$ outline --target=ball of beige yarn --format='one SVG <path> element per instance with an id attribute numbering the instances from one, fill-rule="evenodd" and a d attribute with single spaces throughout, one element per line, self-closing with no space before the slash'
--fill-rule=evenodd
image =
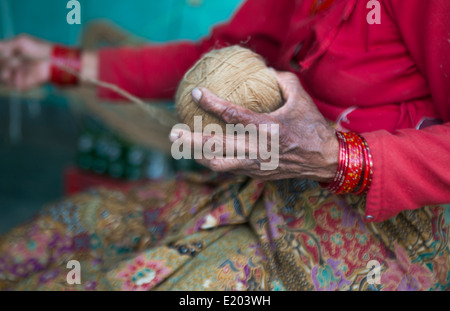
<path id="1" fill-rule="evenodd" d="M 207 88 L 221 98 L 259 113 L 266 113 L 274 111 L 282 105 L 282 96 L 275 75 L 269 69 L 261 56 L 248 49 L 238 46 L 233 46 L 225 48 L 214 50 L 206 54 L 187 72 L 179 85 L 176 95 L 175 101 L 177 114 L 181 121 L 186 124 L 194 131 L 194 116 L 202 116 L 203 129 L 207 124 L 218 124 L 225 133 L 225 123 L 216 117 L 205 111 L 192 100 L 191 91 L 198 86 Z"/>

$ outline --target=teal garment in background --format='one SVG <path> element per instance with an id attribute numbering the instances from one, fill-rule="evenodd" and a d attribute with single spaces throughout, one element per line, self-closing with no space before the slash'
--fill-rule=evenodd
<path id="1" fill-rule="evenodd" d="M 27 33 L 50 41 L 64 44 L 75 45 L 79 43 L 82 31 L 92 20 L 103 19 L 109 20 L 137 36 L 145 38 L 151 41 L 161 42 L 178 39 L 198 39 L 207 34 L 213 25 L 227 20 L 237 8 L 243 0 L 147 0 L 79 0 L 81 8 L 81 25 L 68 25 L 66 17 L 70 10 L 66 8 L 68 1 L 64 0 L 42 0 L 38 1 L 22 0 L 2 0 L 9 4 L 10 18 L 14 34 Z M 2 37 L 7 36 L 4 29 L 0 33 Z"/>

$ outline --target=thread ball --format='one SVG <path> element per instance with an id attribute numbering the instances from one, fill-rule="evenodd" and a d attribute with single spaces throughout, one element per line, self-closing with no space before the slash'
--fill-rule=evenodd
<path id="1" fill-rule="evenodd" d="M 175 105 L 177 114 L 180 120 L 194 131 L 194 116 L 202 116 L 202 131 L 208 124 L 216 124 L 221 127 L 224 133 L 226 129 L 226 123 L 202 109 L 192 98 L 191 92 L 197 87 L 205 87 L 221 98 L 259 113 L 269 113 L 279 108 L 282 104 L 282 96 L 275 75 L 267 66 L 263 58 L 258 54 L 246 48 L 236 45 L 220 49 L 213 50 L 203 55 L 185 74 L 178 87 L 175 98 Z"/>

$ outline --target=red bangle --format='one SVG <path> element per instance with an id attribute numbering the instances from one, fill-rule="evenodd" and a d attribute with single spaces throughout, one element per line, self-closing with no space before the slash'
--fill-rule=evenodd
<path id="1" fill-rule="evenodd" d="M 335 193 L 339 192 L 339 189 L 341 189 L 345 181 L 346 176 L 348 172 L 349 160 L 349 147 L 345 137 L 342 133 L 338 132 L 337 134 L 342 142 L 342 154 L 343 154 L 339 161 L 340 163 L 341 169 L 339 172 L 339 177 L 338 182 L 333 186 L 335 187 L 330 187 L 330 191 Z"/>
<path id="2" fill-rule="evenodd" d="M 363 158 L 362 141 L 358 135 L 354 133 L 343 133 L 349 147 L 349 160 L 347 174 L 344 181 L 343 185 L 337 193 L 347 193 L 352 192 L 356 189 L 360 182 L 363 169 Z"/>
<path id="3" fill-rule="evenodd" d="M 51 58 L 50 77 L 50 81 L 55 84 L 62 86 L 77 85 L 79 82 L 78 76 L 74 73 L 79 73 L 81 69 L 81 51 L 78 49 L 70 48 L 58 45 L 54 45 L 52 51 Z"/>
<path id="4" fill-rule="evenodd" d="M 370 187 L 373 173 L 373 163 L 369 148 L 367 143 L 363 137 L 353 132 L 348 133 L 336 132 L 339 143 L 339 154 L 338 167 L 333 181 L 329 184 L 325 184 L 321 183 L 321 186 L 335 194 L 345 194 L 347 193 L 362 194 L 366 193 Z"/>
<path id="5" fill-rule="evenodd" d="M 365 172 L 363 181 L 361 187 L 356 193 L 357 195 L 367 193 L 370 187 L 372 181 L 373 171 L 373 165 L 372 156 L 370 152 L 370 150 L 366 141 L 362 136 L 360 136 L 363 143 L 364 157 Z"/>

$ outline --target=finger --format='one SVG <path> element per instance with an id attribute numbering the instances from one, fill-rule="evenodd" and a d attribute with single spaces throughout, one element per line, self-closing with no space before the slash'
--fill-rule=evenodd
<path id="1" fill-rule="evenodd" d="M 191 132 L 186 130 L 173 128 L 170 135 L 170 139 L 173 143 L 177 142 L 178 146 L 183 146 L 183 151 L 185 150 L 184 148 L 190 148 L 189 154 L 195 158 L 196 160 L 204 158 L 209 160 L 215 158 L 223 158 L 224 154 L 224 151 L 222 139 L 217 137 L 208 135 L 198 132 Z"/>
<path id="2" fill-rule="evenodd" d="M 207 136 L 203 137 L 205 136 L 200 132 L 192 132 L 185 130 L 181 129 L 173 128 L 169 136 L 171 141 L 173 142 L 177 141 L 185 146 L 190 146 L 192 151 L 192 148 L 202 148 L 204 139 L 206 140 Z"/>
<path id="3" fill-rule="evenodd" d="M 190 146 L 191 150 L 197 151 L 202 151 L 204 157 L 208 159 L 217 158 L 225 158 L 223 157 L 242 159 L 246 158 L 251 159 L 258 159 L 258 141 L 257 136 L 252 134 L 246 135 L 247 134 L 230 135 L 214 134 L 208 135 L 196 132 L 191 132 L 186 130 L 174 128 L 171 132 L 170 137 L 171 141 L 179 140 L 179 143 L 185 146 Z"/>
<path id="4" fill-rule="evenodd" d="M 11 83 L 12 81 L 12 87 L 17 90 L 22 91 L 24 90 L 24 75 L 23 70 L 17 69 L 13 69 L 12 74 Z"/>
<path id="5" fill-rule="evenodd" d="M 258 124 L 259 118 L 258 114 L 244 107 L 235 104 L 225 100 L 217 96 L 207 89 L 205 88 L 195 88 L 192 92 L 192 96 L 195 102 L 196 102 L 206 111 L 216 116 L 224 121 L 228 124 L 243 124 L 244 126 L 250 124 Z"/>
<path id="6" fill-rule="evenodd" d="M 170 135 L 170 140 L 173 142 L 178 141 L 179 144 L 185 146 L 189 146 L 191 151 L 194 150 L 194 158 L 198 159 L 202 157 L 207 159 L 220 158 L 227 156 L 235 156 L 239 155 L 244 158 L 248 152 L 245 142 L 245 137 L 243 138 L 232 136 L 214 134 L 212 135 L 206 135 L 202 133 L 189 131 L 178 129 L 173 129 Z"/>
<path id="7" fill-rule="evenodd" d="M 0 79 L 2 82 L 3 83 L 7 84 L 7 83 L 9 80 L 11 76 L 11 70 L 9 68 L 5 68 L 1 70 Z"/>
<path id="8" fill-rule="evenodd" d="M 18 75 L 18 71 L 15 69 L 11 69 L 10 73 L 10 78 L 8 82 L 7 83 L 9 87 L 15 89 L 18 81 L 19 80 Z"/>
<path id="9" fill-rule="evenodd" d="M 214 159 L 210 160 L 204 159 L 200 159 L 196 161 L 204 166 L 209 168 L 213 171 L 218 172 L 227 172 L 244 171 L 249 168 L 253 161 L 248 159 Z"/>
<path id="10" fill-rule="evenodd" d="M 302 87 L 298 78 L 296 75 L 289 72 L 282 72 L 276 71 L 274 70 L 273 72 L 277 80 L 279 85 L 282 92 L 283 97 L 287 100 L 294 94 L 298 94 L 301 91 L 303 91 L 303 87 Z"/>
<path id="11" fill-rule="evenodd" d="M 5 62 L 9 61 L 14 55 L 17 48 L 16 40 L 12 39 L 13 40 L 9 40 L 1 41 L 0 44 L 0 62 L 4 63 Z"/>
<path id="12" fill-rule="evenodd" d="M 299 101 L 304 104 L 300 106 L 308 106 L 306 107 L 315 106 L 310 97 L 306 92 L 302 86 L 297 76 L 289 72 L 281 72 L 273 71 L 276 77 L 284 99 L 285 99 L 285 104 L 275 112 L 280 113 L 284 113 L 290 110 L 294 110 L 298 112 L 299 106 Z"/>
<path id="13" fill-rule="evenodd" d="M 20 69 L 18 74 L 19 76 L 19 81 L 17 87 L 19 91 L 28 91 L 32 89 L 33 87 L 37 85 L 36 80 L 36 78 L 30 73 L 30 69 L 26 65 L 25 67 Z"/>

